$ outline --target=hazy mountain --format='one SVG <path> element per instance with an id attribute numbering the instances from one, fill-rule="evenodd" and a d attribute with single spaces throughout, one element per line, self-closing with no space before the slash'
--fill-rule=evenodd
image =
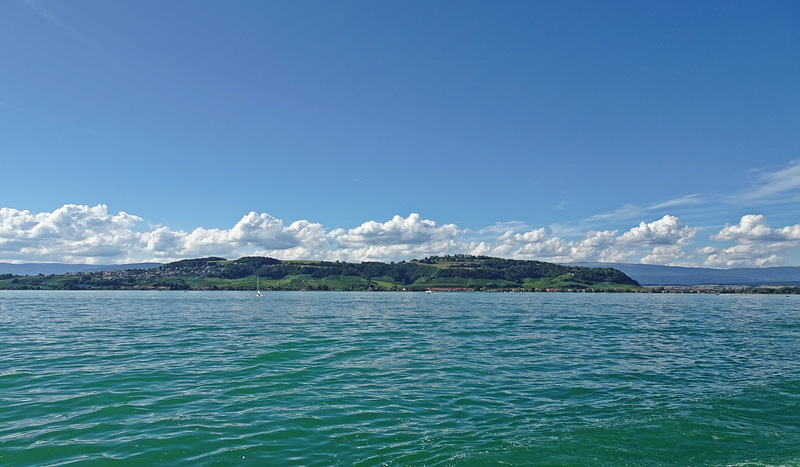
<path id="1" fill-rule="evenodd" d="M 116 270 L 137 269 L 150 269 L 159 267 L 162 263 L 149 263 L 116 264 L 112 265 L 62 264 L 64 263 L 26 263 L 20 264 L 0 263 L 0 274 L 5 274 L 10 273 L 16 275 L 35 275 L 42 274 L 46 275 L 85 272 L 112 271 Z"/>
<path id="2" fill-rule="evenodd" d="M 598 267 L 609 267 L 618 269 L 643 285 L 683 286 L 708 285 L 800 285 L 800 267 L 736 268 L 726 269 L 683 267 L 640 264 L 614 263 L 582 262 L 580 263 L 564 263 L 573 266 Z"/>

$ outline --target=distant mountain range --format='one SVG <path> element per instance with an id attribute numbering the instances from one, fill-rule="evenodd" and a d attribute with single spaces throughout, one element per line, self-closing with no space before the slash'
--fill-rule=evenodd
<path id="1" fill-rule="evenodd" d="M 645 286 L 747 285 L 751 286 L 766 285 L 800 285 L 800 267 L 736 268 L 724 269 L 666 266 L 640 264 L 585 262 L 563 264 L 570 266 L 616 268 Z M 131 269 L 150 269 L 161 267 L 161 263 L 148 262 L 141 263 L 106 265 L 67 264 L 57 263 L 30 263 L 20 264 L 0 263 L 0 274 L 29 275 L 45 275 L 87 272 L 109 271 Z"/>
<path id="2" fill-rule="evenodd" d="M 666 266 L 642 264 L 581 262 L 579 263 L 564 263 L 565 265 L 591 267 L 610 267 L 621 271 L 637 281 L 644 286 L 686 286 L 709 285 L 741 285 L 745 286 L 776 285 L 800 285 L 800 267 L 735 268 L 725 269 Z"/>
<path id="3" fill-rule="evenodd" d="M 109 271 L 133 269 L 150 269 L 160 267 L 162 263 L 145 262 L 147 263 L 140 263 L 105 265 L 70 264 L 56 263 L 26 263 L 20 264 L 0 263 L 0 274 L 29 275 L 36 275 L 40 274 L 49 275 L 57 275 L 69 273 Z"/>

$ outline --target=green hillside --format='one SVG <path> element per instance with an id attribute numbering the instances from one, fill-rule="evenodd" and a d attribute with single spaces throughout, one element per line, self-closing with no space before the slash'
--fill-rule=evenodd
<path id="1" fill-rule="evenodd" d="M 322 261 L 285 261 L 264 257 L 245 257 L 235 260 L 216 257 L 189 259 L 169 263 L 154 269 L 30 276 L 0 275 L 0 289 L 158 289 L 181 290 L 255 290 L 257 280 L 260 290 L 396 290 L 419 291 L 425 290 L 516 291 L 542 291 L 557 289 L 567 291 L 619 291 L 640 290 L 639 284 L 619 270 L 608 268 L 572 267 L 537 261 L 513 260 L 480 256 L 448 255 L 394 263 L 370 262 L 355 263 Z"/>

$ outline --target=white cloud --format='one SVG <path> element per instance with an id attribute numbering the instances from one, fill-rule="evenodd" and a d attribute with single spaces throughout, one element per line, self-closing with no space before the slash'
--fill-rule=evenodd
<path id="1" fill-rule="evenodd" d="M 769 226 L 763 215 L 746 215 L 741 218 L 739 223 L 735 225 L 726 225 L 718 234 L 710 236 L 711 240 L 723 242 L 736 241 L 736 245 L 726 248 L 720 248 L 708 247 L 697 251 L 707 256 L 705 265 L 730 267 L 751 265 L 762 266 L 774 264 L 780 260 L 776 252 L 800 245 L 800 224 L 797 224 L 776 229 Z"/>
<path id="2" fill-rule="evenodd" d="M 352 229 L 337 238 L 338 242 L 343 245 L 352 247 L 384 245 L 391 246 L 417 244 L 452 238 L 459 234 L 460 229 L 453 224 L 439 225 L 430 220 L 423 220 L 419 214 L 413 213 L 406 218 L 397 215 L 391 220 L 384 223 L 369 221 L 356 228 Z"/>
<path id="3" fill-rule="evenodd" d="M 53 211 L 35 214 L 10 208 L 0 208 L 0 261 L 25 262 L 115 263 L 147 261 L 165 262 L 178 259 L 208 256 L 235 258 L 251 255 L 269 256 L 281 259 L 306 259 L 360 261 L 395 261 L 444 254 L 461 253 L 558 262 L 596 261 L 603 262 L 638 262 L 656 264 L 691 264 L 696 253 L 707 265 L 752 266 L 778 264 L 782 261 L 780 251 L 800 245 L 800 224 L 777 228 L 770 227 L 762 215 L 743 216 L 738 224 L 727 225 L 710 238 L 712 244 L 703 246 L 690 254 L 688 250 L 700 228 L 684 225 L 677 217 L 668 215 L 654 221 L 641 223 L 620 234 L 617 230 L 589 230 L 580 239 L 568 240 L 544 228 L 530 228 L 521 223 L 507 223 L 472 232 L 452 224 L 439 224 L 414 212 L 407 217 L 397 215 L 385 222 L 369 221 L 350 229 L 340 228 L 329 229 L 307 220 L 299 220 L 287 225 L 281 220 L 264 213 L 249 212 L 229 229 L 196 228 L 189 233 L 164 226 L 141 228 L 142 218 L 123 212 L 109 213 L 106 205 L 88 206 L 66 205 Z M 735 242 L 734 246 L 714 243 Z"/>
<path id="4" fill-rule="evenodd" d="M 297 221 L 288 227 L 284 226 L 282 221 L 266 214 L 251 212 L 246 215 L 230 229 L 210 229 L 198 228 L 188 234 L 182 231 L 174 232 L 162 228 L 148 234 L 149 238 L 148 246 L 152 248 L 149 252 L 158 257 L 168 257 L 171 251 L 160 249 L 167 246 L 179 257 L 217 256 L 234 257 L 256 254 L 278 256 L 287 259 L 297 259 L 297 255 L 308 253 L 312 258 L 314 253 L 323 249 L 326 243 L 326 235 L 321 225 L 303 221 Z"/>
<path id="5" fill-rule="evenodd" d="M 144 235 L 144 240 L 146 244 L 145 250 L 153 252 L 154 259 L 168 257 L 185 250 L 185 233 L 181 232 L 174 232 L 166 227 L 160 227 L 149 233 Z"/>
<path id="6" fill-rule="evenodd" d="M 360 261 L 398 259 L 408 259 L 412 257 L 463 252 L 466 245 L 461 238 L 464 231 L 454 224 L 440 225 L 431 220 L 422 219 L 419 214 L 413 213 L 406 218 L 397 215 L 385 223 L 370 221 L 364 223 L 360 226 L 334 236 L 335 241 L 342 248 L 336 252 L 337 259 L 350 259 Z"/>
<path id="7" fill-rule="evenodd" d="M 481 229 L 476 233 L 480 234 L 495 235 L 499 233 L 503 234 L 509 232 L 513 232 L 518 230 L 531 228 L 527 224 L 517 221 L 509 221 L 507 222 L 498 222 L 491 226 Z"/>
<path id="8" fill-rule="evenodd" d="M 290 226 L 284 229 L 284 233 L 294 239 L 294 244 L 287 248 L 277 249 L 274 244 L 268 245 L 262 250 L 256 250 L 253 254 L 263 256 L 278 257 L 282 259 L 308 259 L 312 258 L 331 259 L 332 239 L 341 230 L 327 233 L 321 224 L 309 222 L 308 220 L 294 221 Z"/>
<path id="9" fill-rule="evenodd" d="M 525 259 L 537 259 L 556 262 L 623 262 L 639 257 L 641 262 L 674 264 L 688 257 L 683 248 L 691 244 L 699 228 L 686 226 L 676 217 L 667 215 L 660 219 L 649 223 L 643 222 L 618 237 L 616 230 L 588 231 L 581 240 L 568 241 L 550 233 L 544 228 L 535 229 L 520 233 L 507 232 L 497 237 L 493 243 L 485 241 L 476 246 L 470 253 Z"/>
<path id="10" fill-rule="evenodd" d="M 489 250 L 490 255 L 523 259 L 537 259 L 557 261 L 563 261 L 570 256 L 571 248 L 571 243 L 550 234 L 543 228 L 539 228 L 531 231 L 509 235 L 505 235 L 500 238 L 494 248 Z"/>
<path id="11" fill-rule="evenodd" d="M 472 247 L 462 240 L 463 231 L 453 224 L 440 225 L 413 213 L 407 217 L 396 216 L 384 223 L 370 221 L 352 229 L 334 229 L 329 231 L 320 224 L 304 220 L 295 221 L 287 227 L 281 220 L 264 213 L 250 212 L 229 229 L 208 229 L 200 227 L 190 232 L 176 231 L 164 226 L 154 227 L 144 233 L 133 230 L 142 219 L 126 213 L 109 214 L 106 205 L 90 206 L 66 205 L 50 213 L 34 214 L 9 208 L 0 208 L 0 261 L 35 262 L 113 263 L 147 261 L 169 261 L 177 259 L 206 256 L 220 256 L 232 258 L 249 255 L 262 255 L 285 259 L 336 259 L 354 261 L 408 259 L 436 254 L 460 253 Z"/>
<path id="12" fill-rule="evenodd" d="M 643 216 L 645 209 L 643 208 L 632 204 L 628 204 L 608 213 L 598 214 L 593 216 L 588 219 L 589 222 L 614 220 L 626 220 Z"/>
<path id="13" fill-rule="evenodd" d="M 645 209 L 649 211 L 682 206 L 697 205 L 704 203 L 706 197 L 705 195 L 696 193 L 679 197 L 649 206 Z"/>
<path id="14" fill-rule="evenodd" d="M 687 226 L 681 223 L 677 217 L 666 215 L 664 217 L 656 221 L 649 223 L 641 222 L 638 227 L 633 228 L 619 237 L 619 241 L 623 244 L 662 245 L 673 245 L 684 246 L 690 244 L 698 229 Z"/>
<path id="15" fill-rule="evenodd" d="M 627 204 L 610 212 L 595 215 L 586 220 L 589 222 L 594 222 L 614 220 L 627 220 L 642 217 L 655 211 L 662 211 L 668 208 L 676 208 L 686 206 L 694 206 L 702 204 L 706 201 L 706 195 L 697 193 L 683 196 L 661 202 L 647 206 L 641 206 L 633 204 Z"/>
<path id="16" fill-rule="evenodd" d="M 650 253 L 641 258 L 640 262 L 644 264 L 671 265 L 678 265 L 686 258 L 687 254 L 680 245 L 664 245 L 654 247 Z"/>
<path id="17" fill-rule="evenodd" d="M 800 189 L 800 159 L 793 161 L 785 168 L 762 175 L 759 183 L 754 186 L 749 192 L 742 194 L 739 198 L 745 201 L 752 201 L 770 197 L 792 191 Z"/>
<path id="18" fill-rule="evenodd" d="M 745 215 L 741 219 L 738 225 L 727 225 L 716 235 L 712 236 L 712 240 L 723 241 L 728 241 L 733 240 L 741 242 L 794 242 L 800 240 L 800 224 L 776 229 L 770 228 L 763 215 Z"/>
<path id="19" fill-rule="evenodd" d="M 617 230 L 609 231 L 589 231 L 585 236 L 583 240 L 573 246 L 571 254 L 572 261 L 589 261 L 612 262 L 620 262 L 628 260 L 632 254 L 631 250 L 620 248 L 616 235 L 617 235 Z"/>
<path id="20" fill-rule="evenodd" d="M 728 248 L 718 249 L 706 249 L 705 252 L 709 255 L 705 261 L 705 266 L 718 267 L 725 267 L 766 266 L 776 263 L 778 259 L 774 252 L 781 249 L 769 244 L 743 243 Z"/>
<path id="21" fill-rule="evenodd" d="M 63 262 L 96 262 L 101 258 L 114 258 L 125 255 L 127 251 L 135 250 L 141 247 L 141 237 L 130 229 L 142 219 L 138 217 L 122 212 L 115 215 L 108 214 L 106 205 L 91 207 L 69 204 L 49 213 L 32 214 L 28 211 L 20 211 L 8 208 L 0 208 L 0 254 L 11 260 L 24 260 Z"/>
<path id="22" fill-rule="evenodd" d="M 190 233 L 172 230 L 167 227 L 158 227 L 148 232 L 135 232 L 134 227 L 141 222 L 141 218 L 124 212 L 109 214 L 106 205 L 88 206 L 66 205 L 50 213 L 34 214 L 9 208 L 0 208 L 0 259 L 7 261 L 65 262 L 87 263 L 144 261 L 149 260 L 164 261 L 181 258 L 214 255 L 236 257 L 251 254 L 255 251 L 283 252 L 310 253 L 317 251 L 328 241 L 321 225 L 299 220 L 286 228 L 281 221 L 266 214 L 248 213 L 230 229 L 210 229 L 198 228 Z"/>

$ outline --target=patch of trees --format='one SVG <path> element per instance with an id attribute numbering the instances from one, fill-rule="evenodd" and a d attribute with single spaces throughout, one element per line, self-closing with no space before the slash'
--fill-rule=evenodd
<path id="1" fill-rule="evenodd" d="M 636 281 L 620 271 L 612 268 L 597 268 L 573 267 L 538 261 L 495 258 L 480 256 L 470 256 L 456 255 L 440 257 L 436 256 L 419 261 L 426 264 L 451 263 L 457 263 L 438 270 L 434 276 L 439 277 L 460 277 L 472 279 L 501 279 L 517 283 L 521 283 L 526 279 L 553 278 L 567 274 L 578 280 L 597 282 L 611 282 L 629 285 L 640 285 Z"/>
<path id="2" fill-rule="evenodd" d="M 800 287 L 792 286 L 784 286 L 780 287 L 761 287 L 753 289 L 750 293 L 761 294 L 800 294 Z"/>
<path id="3" fill-rule="evenodd" d="M 205 267 L 211 263 L 216 263 L 220 262 L 227 261 L 225 258 L 219 257 L 205 257 L 207 258 L 186 259 L 173 262 L 161 266 L 161 269 L 176 269 L 185 268 L 190 269 L 201 268 Z"/>
<path id="4" fill-rule="evenodd" d="M 437 273 L 438 269 L 432 266 L 410 263 L 391 263 L 369 262 L 357 263 L 335 262 L 316 262 L 311 264 L 299 263 L 281 263 L 264 266 L 256 271 L 259 276 L 270 279 L 281 279 L 288 276 L 297 275 L 308 275 L 318 279 L 330 276 L 359 276 L 368 280 L 375 277 L 389 277 L 398 283 L 409 284 L 423 277 L 429 277 Z"/>
<path id="5" fill-rule="evenodd" d="M 639 283 L 625 274 L 623 272 L 613 268 L 598 268 L 576 267 L 570 267 L 573 273 L 575 278 L 591 281 L 600 282 L 612 282 L 620 284 L 633 285 L 639 285 Z"/>
<path id="6" fill-rule="evenodd" d="M 280 260 L 266 257 L 243 257 L 234 261 L 229 261 L 224 258 L 218 257 L 203 258 L 182 260 L 166 264 L 159 269 L 164 273 L 175 271 L 185 274 L 203 275 L 213 277 L 219 277 L 229 279 L 236 279 L 246 277 L 255 274 L 258 269 L 268 265 L 281 264 Z"/>
<path id="7" fill-rule="evenodd" d="M 244 257 L 235 261 L 227 263 L 223 263 L 216 275 L 223 278 L 230 279 L 236 279 L 254 275 L 262 267 L 281 263 L 279 260 L 266 257 Z"/>
<path id="8" fill-rule="evenodd" d="M 237 279 L 253 275 L 276 280 L 295 275 L 307 275 L 319 279 L 330 276 L 359 276 L 367 280 L 378 277 L 388 277 L 400 284 L 411 284 L 424 277 L 460 277 L 470 279 L 500 279 L 520 284 L 526 279 L 553 278 L 570 273 L 574 279 L 592 282 L 611 282 L 621 284 L 638 285 L 638 283 L 620 271 L 612 268 L 598 268 L 572 267 L 539 261 L 505 259 L 482 256 L 456 255 L 430 256 L 420 261 L 394 263 L 372 262 L 355 263 L 322 261 L 314 262 L 287 262 L 265 257 L 245 257 L 232 261 L 212 257 L 169 263 L 161 268 L 181 267 L 195 270 L 197 274 L 230 279 Z"/>
<path id="9" fill-rule="evenodd" d="M 360 277 L 367 282 L 362 287 L 373 288 L 372 281 L 378 278 L 388 278 L 398 286 L 413 284 L 423 278 L 456 278 L 490 280 L 501 280 L 520 285 L 527 279 L 570 277 L 576 282 L 597 283 L 606 282 L 620 284 L 639 285 L 635 281 L 620 271 L 612 268 L 596 268 L 572 267 L 538 261 L 514 260 L 481 256 L 448 255 L 431 257 L 418 261 L 393 263 L 373 262 L 351 263 L 336 261 L 292 261 L 286 262 L 266 257 L 245 257 L 232 261 L 217 257 L 190 259 L 169 263 L 156 270 L 133 270 L 110 273 L 89 273 L 57 280 L 53 277 L 27 278 L 25 284 L 19 284 L 18 278 L 9 274 L 0 277 L 8 281 L 2 288 L 20 288 L 28 285 L 40 288 L 99 288 L 164 287 L 176 290 L 188 289 L 192 279 L 199 276 L 238 279 L 258 275 L 264 279 L 278 280 L 293 276 L 305 276 L 321 279 L 331 276 L 349 276 Z M 230 289 L 237 287 L 248 288 L 247 284 L 229 284 L 221 287 Z M 759 293 L 794 293 L 779 288 Z"/>

